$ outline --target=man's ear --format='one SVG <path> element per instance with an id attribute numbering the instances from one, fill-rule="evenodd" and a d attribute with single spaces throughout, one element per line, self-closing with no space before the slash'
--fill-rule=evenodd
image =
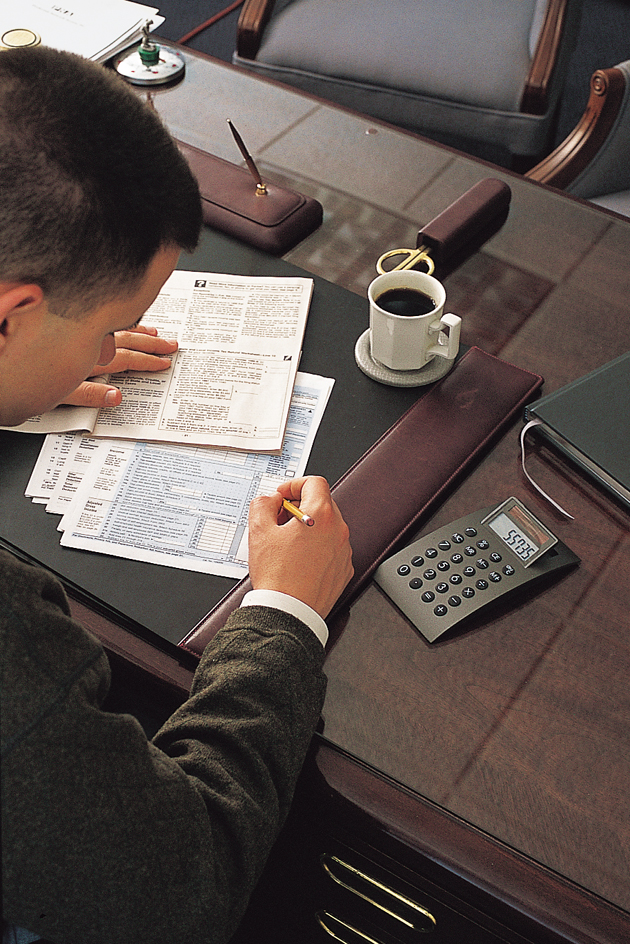
<path id="1" fill-rule="evenodd" d="M 24 315 L 29 314 L 40 307 L 44 300 L 43 290 L 36 284 L 8 283 L 0 282 L 0 351 L 5 345 Z"/>

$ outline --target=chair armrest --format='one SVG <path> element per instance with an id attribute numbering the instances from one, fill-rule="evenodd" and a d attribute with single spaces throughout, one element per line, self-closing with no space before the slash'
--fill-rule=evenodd
<path id="1" fill-rule="evenodd" d="M 570 0 L 549 0 L 545 16 L 527 78 L 520 106 L 520 112 L 528 114 L 541 115 L 545 114 L 548 108 L 550 84 L 559 56 L 567 18 L 567 8 Z"/>
<path id="2" fill-rule="evenodd" d="M 555 150 L 524 175 L 529 178 L 562 189 L 571 184 L 591 162 L 601 148 L 614 124 L 625 94 L 625 76 L 620 69 L 614 67 L 595 71 L 591 78 L 589 99 L 584 113 L 575 128 Z"/>
<path id="3" fill-rule="evenodd" d="M 237 31 L 236 49 L 238 56 L 247 59 L 255 59 L 261 44 L 263 32 L 271 16 L 276 0 L 245 0 L 238 22 Z"/>

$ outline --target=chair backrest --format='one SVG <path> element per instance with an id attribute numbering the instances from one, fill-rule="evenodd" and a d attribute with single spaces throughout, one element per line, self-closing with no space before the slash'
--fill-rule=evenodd
<path id="1" fill-rule="evenodd" d="M 378 33 L 379 23 L 395 24 L 392 35 L 398 30 L 400 39 L 407 37 L 417 14 L 424 24 L 427 17 L 440 26 L 441 41 L 452 25 L 455 39 L 459 34 L 457 24 L 475 23 L 475 0 L 468 0 L 468 4 L 457 0 L 442 5 L 434 0 L 416 14 L 418 8 L 406 0 L 398 5 L 394 0 L 367 0 L 365 7 L 359 8 L 349 0 L 299 0 L 245 0 L 238 22 L 236 55 L 244 60 L 255 60 L 263 40 L 263 35 L 272 17 L 276 22 L 289 7 L 302 5 L 302 9 L 309 9 L 308 15 L 298 14 L 297 24 L 303 26 L 321 15 L 321 28 L 313 41 L 319 50 L 322 35 L 326 35 L 327 3 L 332 3 L 336 19 L 343 24 L 354 22 L 357 32 L 363 29 L 369 37 L 368 48 Z M 530 68 L 524 83 L 519 84 L 520 107 L 515 110 L 534 115 L 544 115 L 553 104 L 554 80 L 560 74 L 564 74 L 566 63 L 572 51 L 577 33 L 583 0 L 532 0 L 526 5 L 520 0 L 511 0 L 500 15 L 494 17 L 498 35 L 503 21 L 509 22 L 524 18 L 528 25 L 528 33 L 524 57 L 529 59 Z M 301 42 L 291 18 L 281 32 L 283 48 L 288 44 Z M 336 51 L 327 70 L 334 76 L 344 61 L 343 53 L 340 61 L 334 58 L 340 54 Z M 503 85 L 503 80 L 493 77 L 494 92 Z M 409 90 L 415 89 L 411 64 Z M 407 82 L 393 82 L 395 87 L 407 88 Z M 275 64 L 278 50 L 273 50 L 270 61 Z M 456 68 L 458 56 L 451 58 L 451 66 Z M 446 47 L 444 54 L 448 65 L 450 52 Z M 304 37 L 305 48 L 309 49 L 309 37 Z M 353 31 L 344 27 L 344 38 Z M 478 77 L 481 85 L 485 80 L 483 74 Z M 358 74 L 351 73 L 351 78 L 361 78 Z M 320 62 L 319 71 L 327 72 Z M 511 35 L 506 27 L 506 40 Z M 422 85 L 417 91 L 427 92 Z M 351 48 L 345 54 L 351 58 Z M 448 72 L 447 68 L 436 71 Z"/>
<path id="2" fill-rule="evenodd" d="M 551 154 L 528 172 L 527 177 L 565 190 L 578 196 L 589 199 L 630 189 L 630 59 L 611 68 L 598 70 L 592 75 L 590 96 L 583 116 L 570 134 Z"/>

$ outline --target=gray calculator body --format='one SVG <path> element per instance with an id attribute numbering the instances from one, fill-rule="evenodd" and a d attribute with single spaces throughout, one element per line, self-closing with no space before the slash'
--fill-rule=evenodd
<path id="1" fill-rule="evenodd" d="M 578 564 L 580 559 L 525 507 L 518 499 L 511 497 L 497 506 L 491 506 L 461 518 L 417 540 L 382 563 L 375 573 L 375 581 L 430 643 L 482 609 L 522 587 Z"/>

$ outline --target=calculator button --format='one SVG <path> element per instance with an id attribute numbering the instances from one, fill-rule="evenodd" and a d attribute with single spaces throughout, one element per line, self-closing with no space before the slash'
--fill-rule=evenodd
<path id="1" fill-rule="evenodd" d="M 450 583 L 453 585 L 458 585 L 462 583 L 463 579 L 462 575 L 455 573 L 457 574 L 453 574 L 450 578 Z"/>
<path id="2" fill-rule="evenodd" d="M 489 565 L 487 560 L 483 559 L 484 558 L 479 558 L 476 562 L 478 568 L 481 569 L 487 569 Z"/>
<path id="3" fill-rule="evenodd" d="M 438 542 L 438 548 L 441 550 L 446 551 L 450 549 L 451 545 L 449 541 L 447 540 L 442 540 Z"/>
<path id="4" fill-rule="evenodd" d="M 495 551 L 490 554 L 490 559 L 493 563 L 497 563 L 501 561 L 503 559 L 502 558 L 501 554 Z"/>
<path id="5" fill-rule="evenodd" d="M 432 591 L 428 590 L 423 593 L 421 599 L 422 597 L 423 602 L 427 603 L 431 603 L 435 599 L 435 595 Z"/>
<path id="6" fill-rule="evenodd" d="M 502 579 L 502 575 L 496 571 L 492 571 L 489 575 L 489 580 L 495 583 L 499 583 Z"/>
<path id="7" fill-rule="evenodd" d="M 409 582 L 409 587 L 414 590 L 420 589 L 423 585 L 423 581 L 417 577 L 413 577 Z"/>
<path id="8" fill-rule="evenodd" d="M 458 607 L 461 603 L 461 599 L 458 595 L 453 595 L 448 598 L 448 604 L 453 607 Z"/>
<path id="9" fill-rule="evenodd" d="M 451 557 L 450 559 L 453 564 L 461 564 L 463 561 L 463 555 L 460 553 L 454 553 Z"/>
<path id="10" fill-rule="evenodd" d="M 427 558 L 434 558 L 438 556 L 438 550 L 432 547 L 430 547 L 426 549 L 425 553 Z"/>
<path id="11" fill-rule="evenodd" d="M 507 576 L 511 576 L 515 574 L 515 569 L 512 565 L 508 564 L 503 567 L 503 574 Z"/>
<path id="12" fill-rule="evenodd" d="M 435 588 L 437 592 L 442 593 L 440 594 L 447 592 L 449 589 L 449 585 L 445 582 L 439 582 L 436 586 Z"/>
<path id="13" fill-rule="evenodd" d="M 417 567 L 422 566 L 424 562 L 424 558 L 421 555 L 417 555 L 412 558 L 411 562 L 412 566 Z"/>
<path id="14" fill-rule="evenodd" d="M 487 581 L 483 579 L 479 579 L 476 583 L 476 588 L 480 590 L 487 590 L 489 585 Z"/>
<path id="15" fill-rule="evenodd" d="M 477 543 L 477 548 L 483 550 L 487 550 L 490 546 L 489 542 L 485 539 L 480 539 Z"/>
<path id="16" fill-rule="evenodd" d="M 452 534 L 451 539 L 453 543 L 458 544 L 463 543 L 465 539 L 463 535 L 461 533 L 457 532 L 457 533 Z"/>
<path id="17" fill-rule="evenodd" d="M 437 564 L 437 568 L 440 572 L 444 572 L 449 570 L 450 568 L 450 564 L 448 561 L 442 560 Z"/>
<path id="18" fill-rule="evenodd" d="M 473 527 L 467 527 L 465 530 L 465 534 L 469 537 L 473 537 L 477 535 L 477 530 Z"/>
<path id="19" fill-rule="evenodd" d="M 411 567 L 407 564 L 403 564 L 398 567 L 397 572 L 400 576 L 406 576 L 411 573 Z"/>
<path id="20" fill-rule="evenodd" d="M 438 604 L 433 611 L 436 616 L 441 617 L 445 616 L 448 612 L 448 607 L 443 604 Z"/>
<path id="21" fill-rule="evenodd" d="M 476 568 L 471 565 L 467 565 L 463 570 L 463 574 L 468 577 L 473 577 L 476 572 Z"/>
<path id="22" fill-rule="evenodd" d="M 437 573 L 434 569 L 430 568 L 426 570 L 425 570 L 423 575 L 426 580 L 433 580 L 437 577 Z"/>
<path id="23" fill-rule="evenodd" d="M 476 548 L 470 545 L 469 545 L 464 548 L 464 551 L 465 555 L 471 557 L 471 556 L 475 556 L 477 552 Z"/>
<path id="24" fill-rule="evenodd" d="M 468 586 L 462 590 L 462 596 L 467 599 L 469 599 L 475 596 L 475 591 L 472 587 Z"/>

